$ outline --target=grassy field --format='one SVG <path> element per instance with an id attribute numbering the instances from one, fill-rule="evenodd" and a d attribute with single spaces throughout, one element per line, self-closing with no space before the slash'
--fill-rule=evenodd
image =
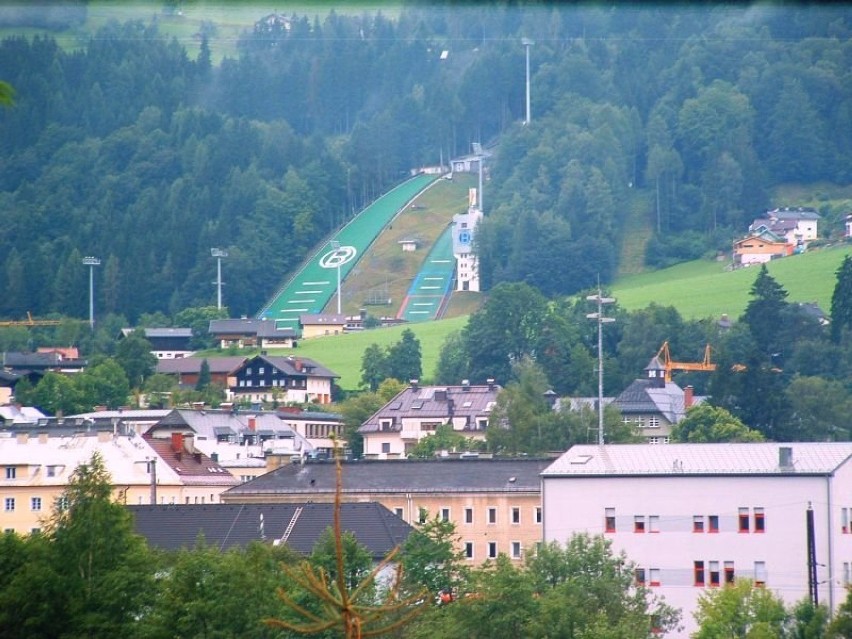
<path id="1" fill-rule="evenodd" d="M 658 271 L 629 276 L 618 280 L 611 289 L 621 306 L 629 310 L 643 308 L 654 302 L 675 307 L 687 320 L 724 315 L 735 318 L 743 312 L 749 300 L 749 291 L 757 274 L 758 266 L 729 271 L 729 263 L 704 260 L 686 263 Z M 844 244 L 774 261 L 767 265 L 769 272 L 789 293 L 788 302 L 815 302 L 828 313 L 835 282 L 835 273 L 845 255 L 852 253 L 852 246 Z"/>
<path id="2" fill-rule="evenodd" d="M 415 323 L 405 326 L 377 329 L 300 341 L 297 350 L 297 354 L 316 360 L 341 376 L 339 383 L 342 388 L 349 390 L 357 388 L 360 380 L 361 359 L 365 349 L 374 343 L 384 347 L 389 346 L 399 341 L 403 330 L 410 327 L 420 342 L 422 355 L 422 367 L 424 380 L 431 379 L 434 375 L 440 348 L 446 336 L 453 331 L 462 329 L 467 321 L 466 315 L 454 318 L 430 322 Z M 293 351 L 283 349 L 279 351 L 269 351 L 270 355 L 294 355 Z"/>

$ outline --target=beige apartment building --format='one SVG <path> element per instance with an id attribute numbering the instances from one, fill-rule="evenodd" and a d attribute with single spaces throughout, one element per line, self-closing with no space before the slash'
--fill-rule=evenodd
<path id="1" fill-rule="evenodd" d="M 455 523 L 459 549 L 472 564 L 495 558 L 502 553 L 517 561 L 522 560 L 526 551 L 542 539 L 541 483 L 539 475 L 553 460 L 546 459 L 513 458 L 454 458 L 430 460 L 365 460 L 343 463 L 343 502 L 378 502 L 415 527 L 425 517 L 437 516 Z M 336 481 L 336 465 L 330 461 L 284 465 L 254 480 L 230 489 L 220 495 L 223 503 L 264 503 L 329 502 L 334 500 Z"/>

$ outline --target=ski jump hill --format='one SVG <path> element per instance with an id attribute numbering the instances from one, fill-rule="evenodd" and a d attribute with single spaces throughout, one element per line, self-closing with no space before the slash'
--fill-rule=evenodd
<path id="1" fill-rule="evenodd" d="M 299 331 L 299 317 L 304 314 L 320 314 L 337 293 L 338 279 L 342 282 L 355 267 L 375 240 L 402 209 L 439 178 L 439 174 L 420 174 L 401 184 L 382 196 L 360 212 L 348 223 L 334 234 L 314 252 L 256 316 L 260 319 L 273 319 L 278 328 L 292 328 Z M 428 279 L 436 275 L 425 275 L 422 270 L 414 282 L 422 281 L 427 288 L 421 293 L 434 297 L 435 290 L 427 287 L 433 286 L 435 280 Z M 412 287 L 407 298 L 406 308 L 425 310 L 425 307 L 412 306 L 411 302 L 418 299 L 419 293 Z M 451 241 L 449 242 L 450 276 L 445 287 L 448 293 L 454 264 Z M 427 259 L 424 269 L 432 268 L 429 262 L 436 250 L 436 246 L 451 235 L 445 232 Z M 431 319 L 422 313 L 414 313 L 412 319 Z M 443 301 L 435 302 L 436 313 Z"/>

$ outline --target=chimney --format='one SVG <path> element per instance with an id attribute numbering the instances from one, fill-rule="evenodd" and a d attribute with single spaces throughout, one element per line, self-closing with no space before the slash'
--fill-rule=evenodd
<path id="1" fill-rule="evenodd" d="M 38 434 L 38 440 L 40 444 L 45 444 L 48 442 L 48 438 L 49 436 L 47 432 L 41 432 L 39 433 Z"/>
<path id="2" fill-rule="evenodd" d="M 156 463 L 156 458 L 149 460 L 150 482 L 150 499 L 151 505 L 155 505 L 157 502 L 157 486 Z"/>
<path id="3" fill-rule="evenodd" d="M 495 384 L 495 379 L 493 378 L 489 378 L 485 380 L 488 386 L 488 390 L 490 391 L 494 390 Z"/>
<path id="4" fill-rule="evenodd" d="M 783 470 L 793 470 L 793 451 L 792 447 L 783 446 L 779 448 L 779 467 Z"/>
<path id="5" fill-rule="evenodd" d="M 29 438 L 28 433 L 24 432 L 20 432 L 16 434 L 16 438 L 17 444 L 27 444 Z"/>
<path id="6" fill-rule="evenodd" d="M 419 379 L 411 379 L 410 381 L 410 385 L 413 390 L 418 390 L 419 386 Z"/>
<path id="7" fill-rule="evenodd" d="M 177 432 L 172 432 L 171 435 L 171 448 L 173 452 L 178 453 L 182 452 L 184 444 L 183 441 L 183 433 Z"/>
<path id="8" fill-rule="evenodd" d="M 98 430 L 97 433 L 97 441 L 100 443 L 104 443 L 109 442 L 112 438 L 112 433 L 109 431 Z"/>
<path id="9" fill-rule="evenodd" d="M 256 418 L 254 417 L 249 417 L 248 420 L 248 427 L 252 432 L 256 431 Z"/>
<path id="10" fill-rule="evenodd" d="M 448 407 L 447 412 L 450 419 L 451 421 L 454 416 L 454 411 L 455 405 L 454 407 L 455 401 L 451 398 L 447 400 L 447 405 Z"/>
<path id="11" fill-rule="evenodd" d="M 462 390 L 467 393 L 470 389 L 470 383 L 469 379 L 463 379 L 461 383 L 462 385 Z"/>
<path id="12" fill-rule="evenodd" d="M 195 433 L 187 433 L 183 435 L 183 447 L 186 452 L 193 454 L 197 452 L 194 445 L 194 441 Z"/>
<path id="13" fill-rule="evenodd" d="M 694 389 L 692 385 L 687 385 L 684 390 L 684 410 L 689 409 L 693 405 L 694 401 Z"/>
<path id="14" fill-rule="evenodd" d="M 294 363 L 294 367 L 297 372 L 301 372 L 303 368 L 303 364 L 302 360 L 298 359 L 295 359 Z"/>

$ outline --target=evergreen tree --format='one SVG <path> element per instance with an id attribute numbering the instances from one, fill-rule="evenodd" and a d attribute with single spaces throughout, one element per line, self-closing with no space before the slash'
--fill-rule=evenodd
<path id="1" fill-rule="evenodd" d="M 746 323 L 755 342 L 758 351 L 767 359 L 781 346 L 778 340 L 779 327 L 781 323 L 781 315 L 788 303 L 784 301 L 789 293 L 768 273 L 767 266 L 763 264 L 750 290 L 751 298 L 741 319 Z"/>
<path id="2" fill-rule="evenodd" d="M 371 392 L 375 392 L 382 381 L 388 377 L 388 367 L 387 356 L 383 349 L 377 344 L 373 343 L 364 350 L 361 361 L 361 385 L 368 388 Z"/>
<path id="3" fill-rule="evenodd" d="M 840 343 L 844 328 L 852 328 L 852 256 L 847 255 L 836 272 L 836 284 L 832 295 L 830 312 L 831 318 L 831 338 L 836 343 Z"/>
<path id="4" fill-rule="evenodd" d="M 204 391 L 211 385 L 211 373 L 209 363 L 206 357 L 204 358 L 201 364 L 199 375 L 195 388 L 196 391 Z"/>
<path id="5" fill-rule="evenodd" d="M 404 382 L 414 379 L 420 379 L 422 375 L 422 360 L 420 343 L 411 329 L 406 328 L 402 333 L 399 341 L 388 349 L 386 363 L 388 377 Z"/>

